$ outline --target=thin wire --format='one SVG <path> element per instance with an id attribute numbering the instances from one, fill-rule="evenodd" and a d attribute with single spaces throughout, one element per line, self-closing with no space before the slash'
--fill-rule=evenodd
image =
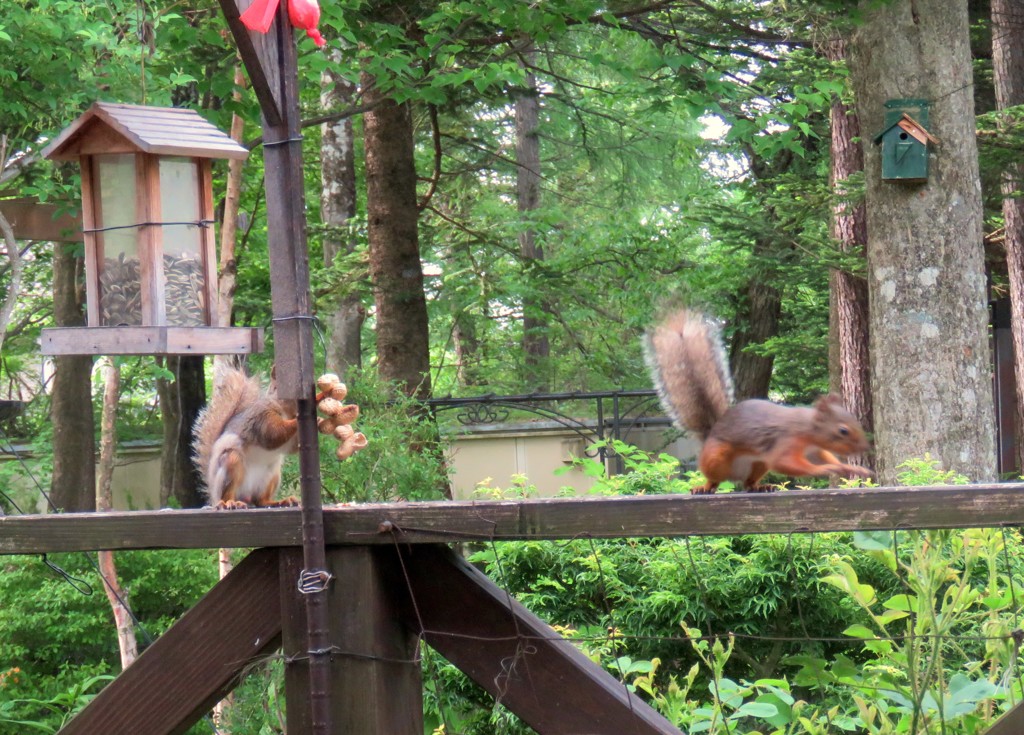
<path id="1" fill-rule="evenodd" d="M 528 656 L 537 651 L 535 647 L 522 645 L 527 637 L 520 628 L 518 616 L 513 613 L 513 599 L 509 590 L 509 586 L 493 535 L 493 526 L 492 528 L 492 537 L 489 541 L 501 582 L 500 587 L 504 593 L 515 633 L 516 648 L 514 653 L 507 665 L 502 661 L 502 673 L 495 677 L 495 685 L 500 695 L 495 698 L 497 704 L 501 704 L 508 690 L 508 685 L 519 661 L 523 661 L 526 672 L 526 678 L 532 681 Z M 504 684 L 499 685 L 498 680 L 504 674 Z"/>
<path id="2" fill-rule="evenodd" d="M 426 629 L 405 561 L 397 534 L 401 531 L 394 522 L 384 521 L 381 525 L 382 530 L 386 527 L 391 534 L 395 549 L 406 585 L 406 589 L 410 599 L 419 629 L 418 634 L 419 640 L 425 642 L 426 634 Z M 438 710 L 445 732 L 451 731 L 451 725 L 443 704 L 444 695 L 433 657 L 426 657 L 428 674 L 435 687 L 438 700 Z"/>
<path id="3" fill-rule="evenodd" d="M 711 604 L 708 594 L 697 569 L 691 546 L 689 537 L 684 537 L 684 541 L 690 566 L 691 575 L 700 596 L 702 604 L 706 612 L 705 622 L 705 626 L 709 634 L 714 636 L 714 632 L 712 626 L 712 618 L 716 616 L 720 617 Z M 675 544 L 671 544 L 670 549 L 676 560 L 677 566 L 682 567 Z"/>
<path id="4" fill-rule="evenodd" d="M 970 81 L 957 88 L 956 88 L 949 92 L 939 96 L 931 98 L 928 102 L 933 103 L 938 102 L 963 90 L 974 86 L 974 82 Z"/>
<path id="5" fill-rule="evenodd" d="M 619 633 L 610 604 L 607 586 L 600 557 L 593 538 L 588 537 L 587 540 L 597 568 L 601 592 L 601 599 L 603 603 L 608 621 L 608 638 L 615 666 L 619 673 L 619 681 L 623 688 L 633 725 L 634 732 L 638 732 L 638 721 L 634 707 L 634 703 L 622 668 L 621 657 L 616 649 L 615 640 Z"/>
<path id="6" fill-rule="evenodd" d="M 803 612 L 801 597 L 796 591 L 798 587 L 798 581 L 796 577 L 795 550 L 793 545 L 794 533 L 789 533 L 787 537 L 787 549 L 789 553 L 789 566 L 791 574 L 791 600 L 795 603 L 802 632 L 806 638 L 811 639 Z M 814 666 L 814 675 L 819 691 L 825 692 L 825 685 L 820 668 Z M 813 548 L 817 535 L 812 533 L 807 555 L 808 558 L 813 558 Z M 825 710 L 826 728 L 831 728 L 833 723 L 832 716 L 829 710 Z"/>
<path id="7" fill-rule="evenodd" d="M 206 220 L 186 221 L 180 221 L 162 222 L 148 221 L 123 225 L 110 226 L 101 228 L 81 229 L 82 234 L 90 234 L 127 229 L 135 229 L 156 226 L 162 227 L 167 226 L 192 226 L 201 228 L 205 228 L 215 223 L 215 220 Z"/>
<path id="8" fill-rule="evenodd" d="M 4 490 L 0 489 L 0 496 L 6 499 L 10 506 L 14 508 L 18 515 L 22 515 L 26 514 L 18 505 L 10 495 Z M 0 516 L 4 515 L 3 514 L 2 508 L 0 508 Z"/>
<path id="9" fill-rule="evenodd" d="M 99 567 L 98 563 L 90 553 L 82 551 L 83 554 L 103 583 L 129 615 L 134 625 L 141 633 L 147 646 L 153 642 L 153 638 L 127 603 L 107 579 Z M 54 503 L 22 456 L 15 448 L 9 437 L 0 426 L 0 439 L 4 440 L 6 447 L 3 451 L 14 455 L 22 465 L 22 469 L 33 483 L 53 513 L 58 514 L 63 513 Z M 44 564 L 53 570 L 75 589 L 84 595 L 88 596 L 92 594 L 93 588 L 89 583 L 74 576 L 52 562 L 44 554 L 40 556 Z"/>

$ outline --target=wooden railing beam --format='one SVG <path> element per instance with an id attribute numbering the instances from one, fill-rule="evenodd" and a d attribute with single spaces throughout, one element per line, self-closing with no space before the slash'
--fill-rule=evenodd
<path id="1" fill-rule="evenodd" d="M 396 535 L 404 543 L 578 538 L 669 537 L 866 530 L 1024 526 L 1024 483 L 930 487 L 792 491 L 768 494 L 669 495 L 603 498 L 569 498 L 475 502 L 467 501 L 352 505 L 324 509 L 325 541 L 328 545 L 369 545 L 392 544 Z M 255 547 L 302 546 L 300 510 L 294 509 L 259 509 L 242 511 L 183 510 L 0 517 L 0 554 L 29 554 L 108 549 Z"/>

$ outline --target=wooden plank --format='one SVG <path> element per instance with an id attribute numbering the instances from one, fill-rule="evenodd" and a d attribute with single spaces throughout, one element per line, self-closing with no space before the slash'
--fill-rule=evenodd
<path id="1" fill-rule="evenodd" d="M 199 166 L 199 220 L 212 223 L 199 229 L 199 236 L 203 278 L 202 292 L 203 296 L 203 324 L 214 326 L 218 309 L 218 294 L 216 234 L 213 223 L 216 219 L 213 200 L 212 163 L 210 159 L 201 159 Z"/>
<path id="2" fill-rule="evenodd" d="M 1019 735 L 1024 732 L 1024 703 L 1019 703 L 1002 715 L 999 719 L 983 732 L 983 735 Z"/>
<path id="3" fill-rule="evenodd" d="M 263 328 L 237 327 L 179 327 L 157 326 L 128 326 L 124 327 L 68 327 L 43 329 L 40 339 L 40 351 L 47 355 L 126 355 L 139 354 L 180 355 L 249 354 L 263 351 Z"/>
<path id="4" fill-rule="evenodd" d="M 286 713 L 286 732 L 303 733 L 312 732 L 311 713 L 308 705 L 310 689 L 309 680 L 308 652 L 309 648 L 305 601 L 298 588 L 298 581 L 304 567 L 302 548 L 295 546 L 280 550 L 279 582 L 282 625 L 282 639 L 281 652 L 284 662 Z"/>
<path id="5" fill-rule="evenodd" d="M 325 539 L 328 545 L 393 544 L 396 537 L 403 543 L 431 543 L 474 540 L 490 540 L 710 536 L 725 535 L 869 530 L 1024 526 L 1024 483 L 986 485 L 798 491 L 767 494 L 670 495 L 609 498 L 567 498 L 476 502 L 462 501 L 352 505 L 324 509 Z M 0 554 L 22 554 L 80 550 L 151 548 L 203 548 L 301 545 L 301 512 L 295 508 L 230 511 L 194 510 L 121 512 L 0 517 Z"/>
<path id="6" fill-rule="evenodd" d="M 100 207 L 98 179 L 99 165 L 94 156 L 81 156 L 80 161 L 82 196 L 82 208 L 85 269 L 87 324 L 95 328 L 101 325 L 99 304 L 100 298 L 99 270 L 100 264 L 103 260 L 103 238 L 102 233 L 95 231 L 102 226 L 102 215 Z"/>
<path id="7" fill-rule="evenodd" d="M 278 125 L 283 118 L 283 108 L 280 97 L 280 83 L 277 66 L 274 62 L 276 58 L 276 39 L 272 33 L 264 34 L 249 31 L 239 19 L 240 15 L 252 4 L 252 0 L 219 0 L 221 8 L 234 39 L 265 120 L 272 125 Z"/>
<path id="8" fill-rule="evenodd" d="M 292 29 L 282 6 L 268 36 L 277 35 L 282 121 L 274 125 L 264 114 L 263 129 L 263 148 L 266 198 L 267 232 L 270 267 L 277 395 L 282 398 L 299 400 L 311 398 L 311 388 L 315 376 L 309 265 L 305 221 L 304 180 L 302 156 L 301 125 L 298 103 L 297 53 Z"/>
<path id="9" fill-rule="evenodd" d="M 281 616 L 278 594 L 278 550 L 262 549 L 252 553 L 155 642 L 125 671 L 103 689 L 89 705 L 60 730 L 61 735 L 177 735 L 186 731 L 235 685 L 242 671 L 259 657 L 277 648 L 280 642 Z"/>
<path id="10" fill-rule="evenodd" d="M 416 630 L 421 630 L 426 642 L 540 734 L 622 735 L 679 734 L 679 730 L 547 625 L 449 548 L 430 545 L 392 548 L 392 555 L 401 554 L 401 563 L 392 564 L 390 586 L 396 593 L 405 592 L 403 615 L 405 623 Z"/>
<path id="11" fill-rule="evenodd" d="M 327 550 L 327 567 L 334 577 L 328 592 L 331 691 L 329 700 L 334 731 L 364 735 L 423 735 L 422 685 L 417 636 L 401 625 L 393 594 L 381 569 L 394 557 L 390 550 L 364 547 L 334 547 Z M 297 590 L 296 583 L 303 564 L 299 548 L 282 550 L 281 589 L 282 593 L 283 651 L 286 662 L 287 732 L 310 733 L 308 645 L 305 599 Z"/>
<path id="12" fill-rule="evenodd" d="M 66 205 L 62 207 L 52 203 L 42 203 L 33 198 L 0 199 L 0 211 L 12 226 L 16 240 L 39 240 L 57 242 L 83 242 L 81 213 L 69 213 Z"/>
<path id="13" fill-rule="evenodd" d="M 144 225 L 136 231 L 137 254 L 140 270 L 140 286 L 142 309 L 142 324 L 146 326 L 166 326 L 166 282 L 163 264 L 163 226 Z M 136 223 L 163 222 L 158 158 L 153 155 L 140 153 L 135 155 L 136 175 Z"/>

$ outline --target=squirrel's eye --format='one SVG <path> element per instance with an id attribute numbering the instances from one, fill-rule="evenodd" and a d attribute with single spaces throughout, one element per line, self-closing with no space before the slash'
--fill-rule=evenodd
<path id="1" fill-rule="evenodd" d="M 841 425 L 838 429 L 839 435 L 844 437 L 849 435 L 850 431 L 848 427 Z"/>

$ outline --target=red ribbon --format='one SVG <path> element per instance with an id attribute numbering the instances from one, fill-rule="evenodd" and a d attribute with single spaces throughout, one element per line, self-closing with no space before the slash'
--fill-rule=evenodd
<path id="1" fill-rule="evenodd" d="M 311 38 L 318 47 L 325 45 L 326 41 L 317 29 L 320 15 L 320 10 L 316 0 L 288 0 L 288 8 L 290 21 L 295 27 L 305 30 L 307 35 Z M 266 33 L 270 28 L 279 5 L 282 0 L 256 0 L 239 16 L 242 22 L 248 29 L 262 33 Z"/>

